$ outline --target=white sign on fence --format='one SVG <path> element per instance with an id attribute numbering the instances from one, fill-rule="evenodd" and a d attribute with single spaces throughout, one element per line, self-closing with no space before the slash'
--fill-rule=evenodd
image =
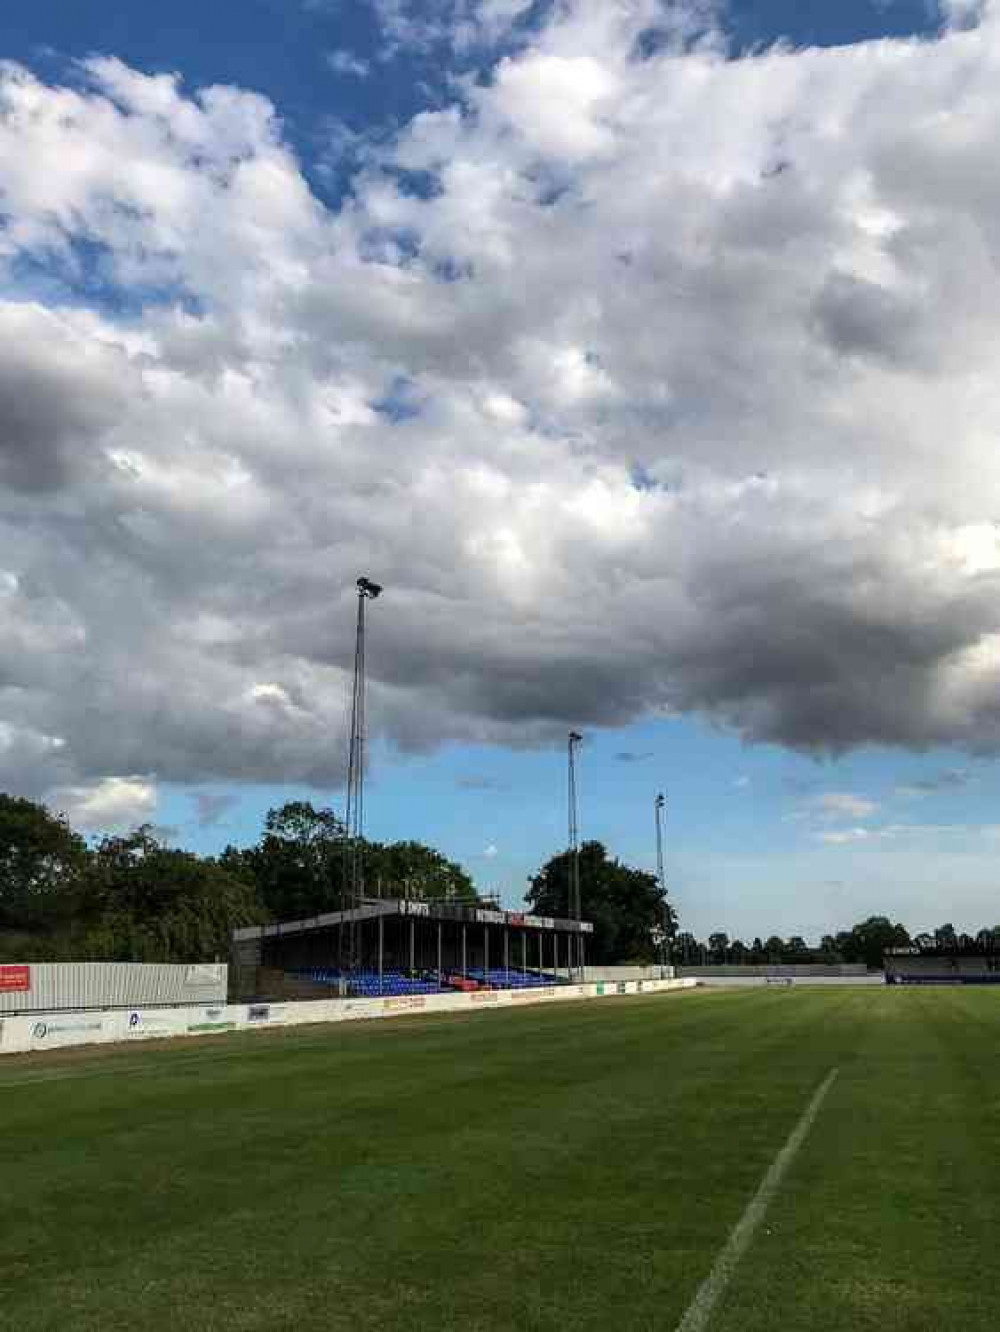
<path id="1" fill-rule="evenodd" d="M 0 1022 L 0 1054 L 50 1050 L 79 1045 L 186 1036 L 203 1036 L 237 1031 L 262 1030 L 272 1026 L 402 1017 L 416 1013 L 490 1011 L 504 1006 L 601 998 L 625 994 L 656 993 L 694 988 L 698 982 L 692 979 L 657 981 L 577 984 L 526 990 L 461 992 L 385 998 L 142 1009 L 96 1012 L 41 1013 L 5 1018 Z"/>

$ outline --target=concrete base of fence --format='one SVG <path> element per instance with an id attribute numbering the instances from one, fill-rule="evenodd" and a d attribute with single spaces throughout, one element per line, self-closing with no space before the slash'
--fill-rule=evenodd
<path id="1" fill-rule="evenodd" d="M 42 1013 L 0 1019 L 0 1055 L 49 1050 L 84 1045 L 203 1035 L 317 1023 L 397 1017 L 418 1013 L 485 1011 L 543 1003 L 687 990 L 698 986 L 695 979 L 599 982 L 523 990 L 490 990 L 381 998 L 213 1005 L 196 1007 Z"/>

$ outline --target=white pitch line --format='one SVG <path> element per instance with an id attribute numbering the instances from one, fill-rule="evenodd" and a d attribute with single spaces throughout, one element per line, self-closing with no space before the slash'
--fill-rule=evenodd
<path id="1" fill-rule="evenodd" d="M 780 1184 L 809 1132 L 823 1102 L 838 1073 L 838 1068 L 833 1068 L 816 1091 L 785 1144 L 774 1159 L 754 1196 L 730 1234 L 709 1275 L 699 1288 L 675 1332 L 704 1332 L 715 1307 L 722 1296 Z"/>

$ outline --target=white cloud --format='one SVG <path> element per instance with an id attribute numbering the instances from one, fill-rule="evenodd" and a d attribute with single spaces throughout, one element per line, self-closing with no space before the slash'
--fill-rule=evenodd
<path id="1" fill-rule="evenodd" d="M 499 854 L 499 850 L 496 845 L 492 844 L 487 845 L 482 854 L 486 858 L 496 858 Z"/>
<path id="2" fill-rule="evenodd" d="M 865 827 L 859 826 L 816 833 L 817 840 L 828 844 L 837 845 L 865 842 L 874 843 L 897 842 L 904 839 L 931 837 L 935 839 L 961 834 L 967 837 L 971 835 L 989 834 L 989 828 L 968 827 L 964 825 L 918 824 L 890 824 L 877 827 Z"/>
<path id="3" fill-rule="evenodd" d="M 370 618 L 371 723 L 377 738 L 416 750 L 449 740 L 522 745 L 561 740 L 568 724 L 615 726 L 651 713 L 698 712 L 746 736 L 816 752 L 872 743 L 1000 749 L 1000 563 L 994 525 L 1000 512 L 1000 353 L 996 343 L 1000 28 L 988 11 L 978 27 L 934 40 L 726 57 L 702 5 L 660 7 L 651 0 L 569 0 L 530 32 L 516 3 L 428 9 L 454 47 L 459 26 L 520 32 L 483 81 L 457 80 L 452 105 L 416 116 L 390 144 L 367 148 L 339 213 L 318 202 L 283 134 L 279 109 L 252 92 L 144 75 L 111 58 L 88 61 L 76 87 L 51 87 L 14 64 L 0 67 L 0 315 L 8 372 L 0 371 L 0 708 L 22 755 L 1 774 L 24 789 L 78 788 L 133 771 L 193 784 L 233 778 L 333 782 L 342 775 L 354 577 L 365 571 L 387 585 Z M 872 802 L 826 811 L 860 825 Z M 398 32 L 420 16 L 397 4 Z"/>
<path id="4" fill-rule="evenodd" d="M 65 814 L 73 826 L 84 831 L 106 833 L 127 830 L 152 818 L 156 812 L 158 795 L 155 781 L 140 777 L 108 777 L 92 784 L 58 788 L 47 794 L 46 803 Z"/>
<path id="5" fill-rule="evenodd" d="M 875 814 L 879 808 L 878 802 L 856 794 L 847 792 L 830 792 L 817 796 L 810 804 L 821 816 L 832 819 L 850 818 L 855 819 L 866 819 Z"/>
<path id="6" fill-rule="evenodd" d="M 871 829 L 860 827 L 853 827 L 818 833 L 817 836 L 818 840 L 831 845 L 843 845 L 872 840 L 875 835 Z"/>
<path id="7" fill-rule="evenodd" d="M 338 50 L 327 53 L 326 60 L 327 65 L 335 74 L 365 79 L 370 75 L 371 69 L 370 62 L 347 50 Z"/>

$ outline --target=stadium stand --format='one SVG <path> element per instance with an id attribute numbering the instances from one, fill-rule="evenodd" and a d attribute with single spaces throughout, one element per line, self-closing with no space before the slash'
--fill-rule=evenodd
<path id="1" fill-rule="evenodd" d="M 979 945 L 965 946 L 958 945 L 950 948 L 920 948 L 916 946 L 887 950 L 885 957 L 885 981 L 891 985 L 1000 985 L 1000 953 Z"/>
<path id="2" fill-rule="evenodd" d="M 317 986 L 329 996 L 405 996 L 464 990 L 534 989 L 584 980 L 587 942 L 594 930 L 591 921 L 538 917 L 489 905 L 408 898 L 364 898 L 358 906 L 305 919 L 238 928 L 233 934 L 230 974 L 233 996 L 252 1001 L 264 996 L 276 999 L 296 987 Z"/>
<path id="3" fill-rule="evenodd" d="M 526 972 L 510 968 L 490 968 L 489 970 L 479 969 L 470 969 L 469 976 L 480 983 L 484 988 L 499 989 L 517 989 L 546 987 L 565 983 L 564 978 L 544 973 Z"/>
<path id="4" fill-rule="evenodd" d="M 294 973 L 299 978 L 314 985 L 328 986 L 339 991 L 343 981 L 349 993 L 360 997 L 397 996 L 429 994 L 450 990 L 517 989 L 538 988 L 564 984 L 564 979 L 553 975 L 500 968 L 470 969 L 467 976 L 443 975 L 439 985 L 436 975 L 416 975 L 396 970 L 374 971 L 368 970 L 349 973 L 330 967 L 311 969 Z"/>
<path id="5" fill-rule="evenodd" d="M 387 970 L 380 975 L 377 971 L 359 971 L 352 974 L 343 973 L 333 968 L 319 968 L 298 974 L 311 981 L 340 989 L 341 981 L 345 981 L 349 993 L 362 997 L 395 996 L 434 994 L 453 988 L 444 979 L 440 985 L 436 978 L 432 979 L 422 976 L 409 975 L 401 971 Z"/>

